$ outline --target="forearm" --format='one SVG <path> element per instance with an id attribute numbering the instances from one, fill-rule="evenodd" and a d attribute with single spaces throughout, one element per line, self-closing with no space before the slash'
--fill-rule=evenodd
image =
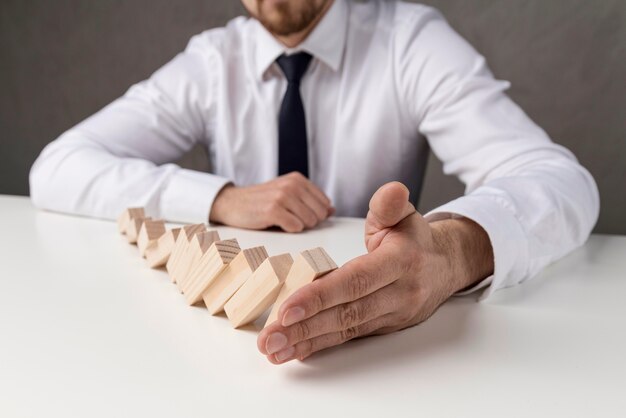
<path id="1" fill-rule="evenodd" d="M 73 214 L 113 219 L 126 207 L 135 206 L 143 206 L 151 216 L 173 221 L 192 222 L 206 222 L 214 196 L 227 180 L 217 176 L 182 169 L 174 164 L 158 165 L 148 160 L 136 158 L 122 158 L 113 154 L 87 139 L 75 134 L 60 138 L 45 149 L 32 168 L 30 176 L 31 198 L 36 206 L 45 209 Z"/>

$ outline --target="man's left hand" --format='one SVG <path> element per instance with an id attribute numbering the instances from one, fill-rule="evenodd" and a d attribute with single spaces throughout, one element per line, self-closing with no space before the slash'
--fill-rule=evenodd
<path id="1" fill-rule="evenodd" d="M 275 365 L 295 359 L 303 360 L 314 353 L 358 337 L 393 332 L 419 323 L 431 316 L 440 305 L 456 292 L 489 275 L 493 270 L 493 255 L 487 234 L 480 226 L 465 218 L 428 223 L 415 209 L 408 199 L 409 191 L 403 184 L 395 182 L 381 187 L 372 197 L 365 227 L 365 240 L 368 254 L 355 258 L 340 268 L 300 289 L 287 299 L 280 308 L 277 321 L 265 328 L 258 337 L 258 348 Z"/>

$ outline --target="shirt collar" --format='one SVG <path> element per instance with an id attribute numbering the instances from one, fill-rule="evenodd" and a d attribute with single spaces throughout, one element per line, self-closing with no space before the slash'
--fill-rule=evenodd
<path id="1" fill-rule="evenodd" d="M 289 54 L 302 51 L 307 52 L 324 63 L 334 71 L 339 70 L 345 46 L 348 15 L 346 0 L 334 0 L 333 4 L 307 38 L 295 48 L 288 48 L 281 43 L 257 20 L 253 19 L 256 30 L 256 75 L 261 80 L 264 74 L 276 59 L 284 53 Z"/>

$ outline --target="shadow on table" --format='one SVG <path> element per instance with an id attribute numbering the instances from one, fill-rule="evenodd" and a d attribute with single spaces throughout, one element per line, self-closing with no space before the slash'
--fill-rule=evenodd
<path id="1" fill-rule="evenodd" d="M 370 337 L 354 340 L 344 344 L 315 354 L 287 372 L 289 376 L 296 379 L 332 379 L 347 376 L 352 377 L 386 369 L 413 366 L 421 362 L 428 362 L 441 351 L 448 347 L 460 344 L 471 329 L 468 325 L 479 306 L 474 297 L 464 297 L 453 300 L 442 307 L 427 321 L 417 326 L 387 335 Z"/>

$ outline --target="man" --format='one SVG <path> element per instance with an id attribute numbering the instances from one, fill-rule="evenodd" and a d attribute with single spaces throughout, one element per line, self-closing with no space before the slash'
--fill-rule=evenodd
<path id="1" fill-rule="evenodd" d="M 362 335 L 382 334 L 414 325 L 428 318 L 450 295 L 489 286 L 484 295 L 527 279 L 586 240 L 598 216 L 599 200 L 594 180 L 567 149 L 554 144 L 503 92 L 509 84 L 494 80 L 482 57 L 451 29 L 436 11 L 425 6 L 388 1 L 318 0 L 242 0 L 252 18 L 236 18 L 224 28 L 211 30 L 193 38 L 185 51 L 111 105 L 64 134 L 45 149 L 31 172 L 31 196 L 36 205 L 53 210 L 112 218 L 127 206 L 142 205 L 157 216 L 176 221 L 213 221 L 245 228 L 265 228 L 276 224 L 290 233 L 313 227 L 331 215 L 367 216 L 365 237 L 368 253 L 295 293 L 281 306 L 278 320 L 261 332 L 258 347 L 275 364 L 303 357 Z M 467 186 L 467 194 L 422 217 L 409 201 L 409 191 L 418 191 L 427 141 L 449 174 L 456 174 Z M 197 173 L 169 164 L 199 142 L 208 148 L 213 173 Z"/>

